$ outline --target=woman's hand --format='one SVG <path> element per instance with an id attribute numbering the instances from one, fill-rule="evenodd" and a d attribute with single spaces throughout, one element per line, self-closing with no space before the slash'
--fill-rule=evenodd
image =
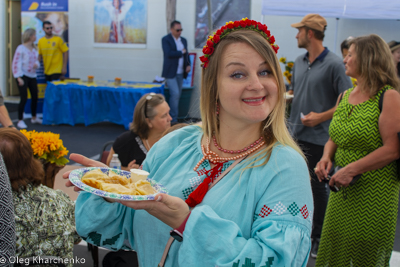
<path id="1" fill-rule="evenodd" d="M 33 66 L 33 69 L 36 70 L 39 66 L 36 62 Z"/>
<path id="2" fill-rule="evenodd" d="M 69 158 L 70 159 L 76 162 L 81 164 L 86 167 L 106 167 L 108 166 L 102 163 L 88 158 L 82 155 L 78 154 L 72 153 Z M 65 179 L 69 179 L 69 177 L 70 171 L 63 173 L 63 178 Z M 65 183 L 66 187 L 69 187 L 74 186 L 69 180 Z M 80 191 L 82 190 L 75 186 L 74 188 L 74 191 Z"/>
<path id="3" fill-rule="evenodd" d="M 146 210 L 150 214 L 174 229 L 178 228 L 182 224 L 189 214 L 189 206 L 180 198 L 161 193 L 155 196 L 155 201 L 117 201 L 126 206 L 136 210 Z"/>
<path id="4" fill-rule="evenodd" d="M 129 170 L 132 169 L 138 169 L 140 167 L 137 163 L 136 165 L 136 160 L 131 160 L 133 161 L 129 162 L 128 166 L 127 166 Z"/>
<path id="5" fill-rule="evenodd" d="M 24 84 L 24 80 L 20 77 L 17 78 L 17 79 L 19 86 L 23 86 Z"/>
<path id="6" fill-rule="evenodd" d="M 333 175 L 329 183 L 330 186 L 336 185 L 338 188 L 343 187 L 347 187 L 353 179 L 355 175 L 356 174 L 353 174 L 348 166 L 342 168 Z"/>
<path id="7" fill-rule="evenodd" d="M 323 157 L 317 164 L 315 168 L 314 169 L 315 174 L 317 175 L 318 179 L 320 182 L 326 178 L 327 178 L 328 174 L 332 167 L 332 162 L 329 158 L 325 158 Z"/>

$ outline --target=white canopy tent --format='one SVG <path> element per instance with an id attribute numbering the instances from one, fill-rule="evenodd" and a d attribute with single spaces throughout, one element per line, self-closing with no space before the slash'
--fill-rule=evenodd
<path id="1" fill-rule="evenodd" d="M 280 1 L 272 0 L 263 0 L 262 14 L 267 15 L 303 16 L 310 13 L 317 13 L 325 17 L 357 19 L 400 19 L 400 0 L 278 0 Z"/>
<path id="2" fill-rule="evenodd" d="M 372 33 L 380 34 L 387 41 L 400 39 L 400 0 L 277 0 L 262 0 L 262 20 L 272 25 L 277 21 L 283 22 L 278 18 L 281 18 L 287 21 L 291 21 L 290 23 L 299 22 L 302 17 L 310 13 L 316 13 L 321 15 L 328 20 L 328 26 L 326 42 L 334 52 L 341 53 L 337 48 L 342 41 L 350 35 L 357 36 Z M 285 43 L 286 39 L 286 35 L 282 35 L 279 31 L 275 35 L 279 35 L 282 42 L 283 53 L 294 58 L 292 49 Z M 283 30 L 287 33 L 287 27 Z M 280 30 L 284 28 L 277 27 Z"/>

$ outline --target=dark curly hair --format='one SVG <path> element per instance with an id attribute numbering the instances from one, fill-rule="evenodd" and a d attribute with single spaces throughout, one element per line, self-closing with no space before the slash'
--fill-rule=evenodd
<path id="1" fill-rule="evenodd" d="M 27 138 L 20 132 L 14 129 L 8 128 L 0 128 L 0 151 L 3 156 L 10 180 L 11 186 L 13 191 L 25 190 L 27 185 L 31 185 L 36 186 L 40 185 L 44 174 L 43 166 L 39 160 L 34 158 L 33 151 Z"/>

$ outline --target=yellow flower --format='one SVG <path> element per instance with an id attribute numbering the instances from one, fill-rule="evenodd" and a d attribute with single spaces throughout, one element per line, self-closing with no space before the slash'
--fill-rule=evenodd
<path id="1" fill-rule="evenodd" d="M 59 134 L 55 134 L 50 132 L 36 132 L 35 130 L 31 131 L 21 130 L 21 133 L 25 135 L 29 141 L 32 147 L 33 153 L 36 158 L 44 160 L 46 162 L 54 163 L 57 165 L 64 165 L 69 161 L 65 157 L 69 152 L 64 146 Z"/>
<path id="2" fill-rule="evenodd" d="M 285 64 L 286 62 L 286 58 L 284 57 L 282 57 L 278 60 L 282 63 Z"/>
<path id="3" fill-rule="evenodd" d="M 283 75 L 286 77 L 290 74 L 289 71 L 284 71 Z"/>
<path id="4" fill-rule="evenodd" d="M 288 62 L 287 65 L 289 68 L 293 68 L 294 64 L 293 62 Z"/>

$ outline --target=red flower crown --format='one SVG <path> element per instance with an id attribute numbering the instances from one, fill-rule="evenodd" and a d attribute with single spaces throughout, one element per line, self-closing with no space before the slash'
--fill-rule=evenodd
<path id="1" fill-rule="evenodd" d="M 219 42 L 223 38 L 230 33 L 237 30 L 242 29 L 246 29 L 255 31 L 259 33 L 269 42 L 276 54 L 280 46 L 275 44 L 275 37 L 271 35 L 266 25 L 259 22 L 252 20 L 247 19 L 249 18 L 244 18 L 241 20 L 232 22 L 232 21 L 228 22 L 214 33 L 214 35 L 209 37 L 203 49 L 204 56 L 201 56 L 200 59 L 202 63 L 201 66 L 205 69 L 208 65 L 210 56 L 213 54 L 215 47 Z"/>

